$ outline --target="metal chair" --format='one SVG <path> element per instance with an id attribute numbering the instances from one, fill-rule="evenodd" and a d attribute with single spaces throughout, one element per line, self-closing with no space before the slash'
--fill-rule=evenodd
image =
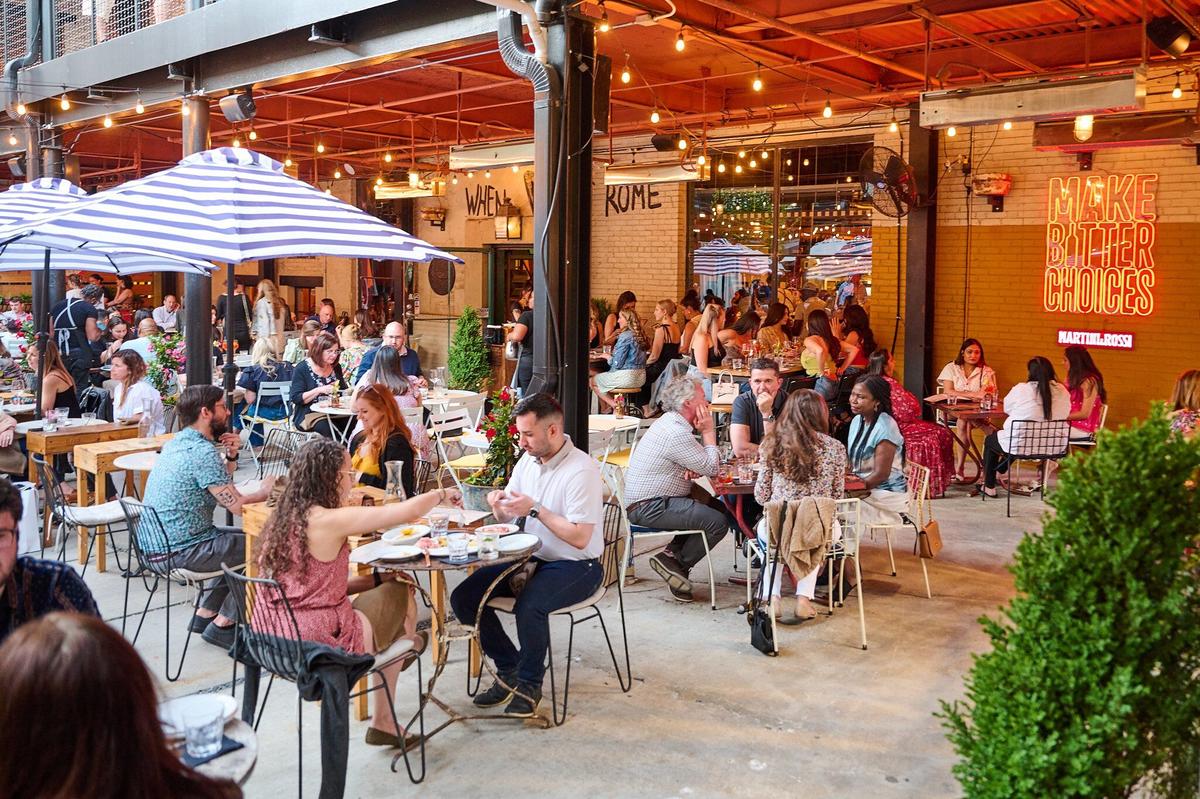
<path id="1" fill-rule="evenodd" d="M 302 444 L 320 435 L 316 433 L 296 431 L 279 427 L 269 429 L 266 441 L 257 459 L 258 472 L 257 476 L 259 480 L 269 475 L 281 476 L 286 474 L 292 459 Z"/>
<path id="2" fill-rule="evenodd" d="M 572 662 L 575 625 L 594 619 L 599 621 L 622 692 L 627 693 L 631 690 L 632 682 L 621 576 L 624 513 L 620 505 L 610 502 L 605 504 L 604 531 L 604 548 L 601 558 L 603 577 L 601 585 L 593 595 L 578 603 L 552 612 L 550 616 L 566 616 L 570 622 L 561 717 L 558 711 L 557 692 L 552 641 L 548 650 L 549 674 L 551 686 L 552 714 L 556 726 L 561 726 L 566 721 Z M 622 673 L 599 603 L 614 584 L 617 591 L 625 658 L 625 673 Z M 510 597 L 496 597 L 488 601 L 488 606 L 505 613 L 514 614 L 516 600 Z"/>
<path id="3" fill-rule="evenodd" d="M 836 507 L 836 516 L 841 529 L 840 539 L 832 542 L 826 555 L 827 565 L 829 608 L 831 613 L 834 606 L 840 607 L 844 606 L 845 598 L 843 591 L 846 559 L 853 559 L 856 580 L 853 590 L 857 591 L 861 638 L 861 646 L 864 651 L 868 649 L 863 600 L 862 576 L 859 553 L 862 528 L 861 521 L 861 501 L 857 498 L 837 500 Z M 835 565 L 841 563 L 837 571 L 837 590 L 835 593 L 834 578 Z"/>
<path id="4" fill-rule="evenodd" d="M 57 522 L 57 531 L 54 541 L 59 543 L 59 560 L 66 563 L 66 543 L 69 536 L 68 527 L 76 527 L 81 535 L 88 534 L 89 542 L 80 577 L 86 574 L 99 528 L 109 528 L 125 521 L 125 516 L 118 501 L 109 501 L 99 505 L 79 506 L 67 503 L 57 476 L 54 471 L 42 456 L 34 454 L 32 457 L 37 469 L 43 492 L 45 517 L 42 535 L 43 543 L 42 554 L 49 534 Z M 116 545 L 109 530 L 108 538 L 118 570 L 124 571 Z"/>
<path id="5" fill-rule="evenodd" d="M 446 406 L 447 410 L 463 409 L 467 411 L 470 417 L 471 423 L 471 428 L 477 428 L 480 419 L 483 413 L 488 395 L 480 393 L 472 396 L 450 401 Z"/>
<path id="6" fill-rule="evenodd" d="M 1068 454 L 1070 445 L 1070 423 L 1064 420 L 1014 420 L 1011 425 L 1009 449 L 1006 453 L 1010 464 L 1014 461 L 1034 461 L 1039 463 L 1039 484 L 1033 489 L 1039 491 L 1044 503 L 1047 479 L 1046 468 L 1050 461 L 1059 461 Z M 1007 502 L 1006 515 L 1011 518 L 1011 506 L 1012 488 L 1014 480 L 1010 478 L 1006 481 Z M 981 492 L 981 497 L 987 496 Z"/>
<path id="7" fill-rule="evenodd" d="M 908 488 L 908 510 L 901 514 L 902 524 L 876 524 L 868 526 L 868 532 L 873 535 L 876 530 L 883 530 L 886 539 L 892 576 L 897 575 L 892 545 L 892 531 L 911 528 L 916 536 L 914 540 L 914 553 L 915 555 L 920 532 L 932 519 L 931 503 L 929 493 L 930 472 L 928 467 L 910 462 L 905 465 L 905 472 Z M 925 558 L 918 557 L 923 569 L 927 597 L 932 598 L 926 562 Z"/>
<path id="8" fill-rule="evenodd" d="M 161 582 L 166 584 L 164 612 L 166 620 L 165 634 L 164 670 L 168 681 L 175 682 L 181 674 L 192 632 L 189 626 L 174 676 L 171 672 L 171 585 L 177 582 L 196 594 L 192 607 L 193 613 L 199 608 L 207 589 L 204 581 L 222 578 L 221 570 L 200 572 L 176 566 L 174 560 L 178 552 L 172 548 L 169 538 L 157 512 L 153 507 L 125 498 L 118 500 L 130 532 L 130 548 L 138 562 L 140 575 L 149 593 L 131 644 L 136 644 L 153 598 Z M 128 614 L 129 584 L 138 575 L 131 575 L 126 581 L 122 627 L 124 636 Z"/>
<path id="9" fill-rule="evenodd" d="M 1092 448 L 1096 446 L 1096 439 L 1099 432 L 1105 428 L 1109 408 L 1107 404 L 1102 404 L 1097 427 L 1095 431 L 1085 438 L 1072 438 L 1070 441 L 1070 447 L 1088 448 Z"/>
<path id="10" fill-rule="evenodd" d="M 265 578 L 252 578 L 224 566 L 223 573 L 229 585 L 237 607 L 237 620 L 234 652 L 247 654 L 254 663 L 272 675 L 252 721 L 256 731 L 276 676 L 296 684 L 308 678 L 309 670 L 297 621 L 286 595 L 277 581 Z M 419 721 L 420 739 L 420 773 L 415 775 L 406 748 L 401 748 L 410 779 L 415 785 L 424 779 L 426 767 L 423 683 L 419 653 L 410 640 L 402 638 L 384 651 L 374 656 L 374 663 L 367 673 L 369 677 L 388 667 L 406 660 L 416 660 L 418 709 L 404 727 L 407 731 L 414 721 Z M 302 695 L 297 694 L 297 711 L 298 797 L 303 795 L 303 751 Z M 395 700 L 385 679 L 380 675 L 378 684 L 350 694 L 351 700 L 382 688 L 387 698 L 393 722 L 398 730 L 401 726 L 395 712 Z"/>
<path id="11" fill-rule="evenodd" d="M 465 408 L 460 407 L 442 412 L 431 412 L 428 427 L 430 436 L 434 441 L 440 469 L 449 473 L 457 487 L 462 488 L 456 471 L 481 468 L 484 456 L 480 454 L 462 455 L 462 448 L 459 438 L 461 431 L 472 428 L 469 411 Z M 448 445 L 453 445 L 458 448 L 460 458 L 450 459 Z"/>
<path id="12" fill-rule="evenodd" d="M 633 524 L 629 521 L 623 497 L 618 496 L 624 526 L 627 532 L 627 537 L 621 562 L 620 583 L 624 586 L 627 571 L 630 569 L 634 555 L 634 539 L 671 538 L 682 535 L 699 535 L 705 551 L 705 562 L 709 573 L 710 595 L 710 608 L 716 611 L 715 576 L 712 561 L 712 554 L 708 546 L 706 531 L 697 529 L 689 530 L 664 530 Z"/>
<path id="13" fill-rule="evenodd" d="M 249 450 L 257 469 L 258 457 L 253 446 L 250 442 L 254 426 L 262 426 L 264 433 L 276 428 L 291 430 L 292 407 L 290 400 L 290 382 L 269 382 L 265 381 L 260 383 L 252 406 L 243 411 L 241 418 L 242 425 L 252 432 L 247 436 L 245 445 Z M 278 398 L 283 403 L 284 415 L 280 420 L 263 417 L 260 412 L 262 402 L 264 398 Z"/>

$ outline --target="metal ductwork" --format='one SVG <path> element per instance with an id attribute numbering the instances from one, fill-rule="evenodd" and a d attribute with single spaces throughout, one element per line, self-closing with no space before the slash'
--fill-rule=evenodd
<path id="1" fill-rule="evenodd" d="M 498 49 L 504 63 L 514 74 L 525 78 L 531 82 L 536 93 L 542 94 L 551 91 L 552 83 L 556 83 L 557 76 L 545 61 L 544 42 L 545 36 L 543 31 L 540 38 L 534 34 L 535 52 L 531 53 L 526 49 L 522 32 L 522 15 L 508 7 L 498 7 Z M 529 21 L 531 34 L 540 26 L 532 15 L 530 7 L 526 17 Z M 541 41 L 542 51 L 538 52 L 538 42 Z"/>
<path id="2" fill-rule="evenodd" d="M 3 70 L 4 85 L 6 89 L 5 109 L 11 118 L 18 121 L 20 117 L 15 111 L 18 97 L 18 72 L 36 62 L 41 53 L 42 29 L 43 22 L 41 1 L 37 0 L 27 0 L 26 11 L 27 49 L 25 54 L 6 63 Z"/>

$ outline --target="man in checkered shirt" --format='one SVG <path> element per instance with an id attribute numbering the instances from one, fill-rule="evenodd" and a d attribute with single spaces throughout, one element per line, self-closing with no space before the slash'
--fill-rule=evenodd
<path id="1" fill-rule="evenodd" d="M 715 477 L 721 464 L 711 412 L 700 382 L 687 374 L 672 379 L 660 394 L 660 402 L 667 412 L 652 424 L 634 451 L 626 475 L 625 489 L 629 522 L 660 530 L 704 530 L 710 550 L 721 541 L 736 522 L 723 504 L 692 482 L 698 476 Z M 697 535 L 677 535 L 663 551 L 651 558 L 650 565 L 666 582 L 674 598 L 683 603 L 693 600 L 689 571 L 705 557 L 705 548 Z"/>

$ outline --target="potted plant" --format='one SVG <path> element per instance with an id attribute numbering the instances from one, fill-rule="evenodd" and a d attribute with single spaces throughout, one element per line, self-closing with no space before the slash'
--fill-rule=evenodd
<path id="1" fill-rule="evenodd" d="M 489 441 L 484 467 L 470 475 L 462 482 L 464 507 L 474 510 L 486 511 L 490 509 L 486 500 L 487 494 L 506 485 L 520 454 L 517 444 L 517 433 L 513 413 L 516 403 L 516 396 L 508 387 L 504 387 L 493 396 L 491 410 L 481 421 L 481 427 Z"/>
<path id="2" fill-rule="evenodd" d="M 166 429 L 171 430 L 173 426 L 175 405 L 178 398 L 178 388 L 177 375 L 183 372 L 186 364 L 186 348 L 182 337 L 177 334 L 149 336 L 153 357 L 147 365 L 146 380 L 159 392 L 164 406 Z"/>
<path id="3" fill-rule="evenodd" d="M 967 799 L 1130 796 L 1195 797 L 1198 774 L 1200 699 L 1200 560 L 1196 549 L 1200 534 L 1200 444 L 1171 433 L 1161 405 L 1147 419 L 1114 433 L 1102 432 L 1092 454 L 1067 459 L 1041 532 L 1030 533 L 1018 546 L 1013 569 L 1017 594 L 998 619 L 981 619 L 993 649 L 976 657 L 966 680 L 966 700 L 943 704 L 941 714 L 960 761 L 953 769 Z"/>
<path id="4" fill-rule="evenodd" d="M 489 351 L 482 334 L 480 318 L 473 307 L 466 307 L 458 318 L 448 354 L 449 388 L 478 392 L 492 375 L 489 360 Z"/>

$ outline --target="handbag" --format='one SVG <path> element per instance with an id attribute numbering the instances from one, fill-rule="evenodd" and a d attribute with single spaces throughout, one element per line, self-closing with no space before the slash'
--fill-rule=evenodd
<path id="1" fill-rule="evenodd" d="M 923 529 L 918 530 L 918 539 L 919 557 L 926 559 L 932 559 L 943 549 L 943 543 L 938 522 L 932 519 Z"/>
<path id="2" fill-rule="evenodd" d="M 510 340 L 505 343 L 504 356 L 506 360 L 518 360 L 520 352 L 520 342 Z"/>
<path id="3" fill-rule="evenodd" d="M 767 575 L 767 568 L 761 568 L 752 593 L 752 598 L 747 607 L 747 618 L 751 631 L 751 645 L 765 655 L 773 657 L 779 655 L 775 640 L 775 630 L 771 612 L 770 598 L 762 599 L 762 588 Z M 779 560 L 779 548 L 777 544 L 775 557 L 771 558 L 770 585 L 774 586 Z M 768 538 L 766 555 L 770 556 L 770 542 Z M 781 516 L 786 508 L 785 503 Z"/>
<path id="4" fill-rule="evenodd" d="M 739 388 L 730 373 L 723 372 L 718 375 L 717 380 L 712 384 L 711 397 L 712 404 L 732 404 L 737 398 L 739 394 Z M 728 378 L 727 382 L 724 378 Z"/>

